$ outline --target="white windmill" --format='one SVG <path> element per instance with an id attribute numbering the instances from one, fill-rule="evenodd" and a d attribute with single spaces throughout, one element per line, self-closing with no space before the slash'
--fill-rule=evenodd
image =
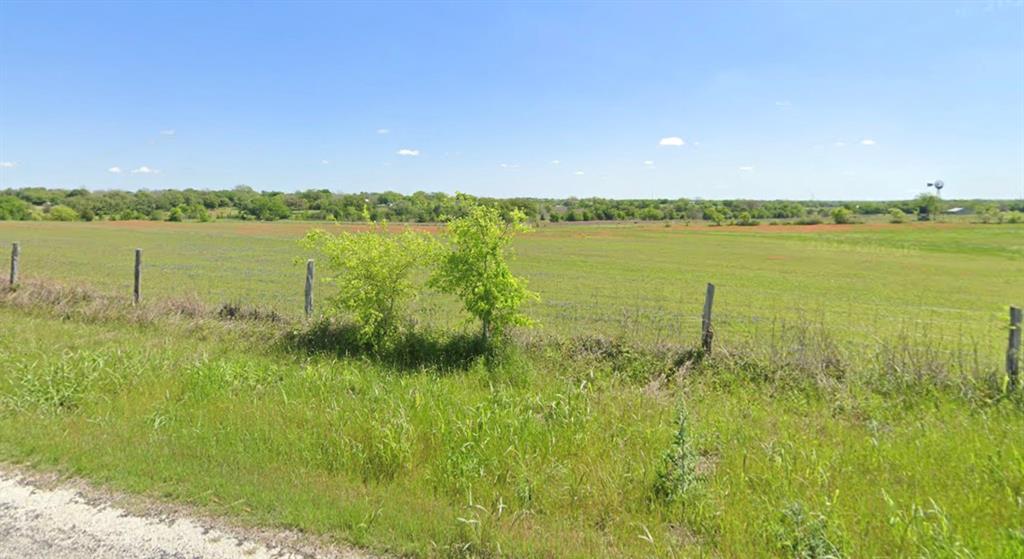
<path id="1" fill-rule="evenodd" d="M 935 188 L 937 196 L 941 197 L 941 191 L 944 186 L 944 182 L 941 180 L 936 180 L 926 185 L 930 188 Z"/>

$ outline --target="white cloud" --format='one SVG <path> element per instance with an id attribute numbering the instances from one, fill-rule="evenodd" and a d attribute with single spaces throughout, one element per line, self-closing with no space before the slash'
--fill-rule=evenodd
<path id="1" fill-rule="evenodd" d="M 752 166 L 741 166 L 737 169 L 742 172 L 752 172 L 754 171 L 754 167 Z"/>
<path id="2" fill-rule="evenodd" d="M 550 163 L 553 165 L 558 165 L 562 162 L 559 160 L 552 160 Z"/>
<path id="3" fill-rule="evenodd" d="M 650 160 L 647 160 L 643 162 L 645 166 L 652 166 L 654 165 L 654 161 Z"/>
<path id="4" fill-rule="evenodd" d="M 166 129 L 160 131 L 160 134 L 166 136 L 171 136 L 175 135 L 176 131 L 173 129 Z"/>
<path id="5" fill-rule="evenodd" d="M 109 168 L 108 167 L 108 172 L 116 174 L 119 174 L 123 172 L 121 168 L 118 166 L 113 166 Z"/>
<path id="6" fill-rule="evenodd" d="M 582 170 L 578 170 L 574 172 L 574 175 L 581 176 L 585 174 Z"/>
<path id="7" fill-rule="evenodd" d="M 500 163 L 500 167 L 506 169 L 518 169 L 520 166 L 517 164 Z"/>
<path id="8" fill-rule="evenodd" d="M 685 141 L 680 137 L 663 137 L 659 142 L 659 146 L 666 146 L 677 147 L 685 145 Z"/>
<path id="9" fill-rule="evenodd" d="M 872 139 L 864 139 L 859 142 L 863 145 L 867 146 L 871 146 L 876 145 L 876 141 Z"/>
<path id="10" fill-rule="evenodd" d="M 159 174 L 160 172 L 159 170 L 153 169 L 145 165 L 144 165 L 130 171 L 133 174 Z"/>
<path id="11" fill-rule="evenodd" d="M 839 140 L 841 141 L 836 141 L 833 145 L 838 148 L 841 148 L 846 146 L 847 144 L 843 141 Z"/>
<path id="12" fill-rule="evenodd" d="M 387 128 L 380 128 L 376 130 L 376 133 L 382 135 L 389 134 L 390 130 Z"/>
<path id="13" fill-rule="evenodd" d="M 321 164 L 326 165 L 330 163 L 328 160 L 324 159 L 322 161 L 321 159 Z"/>
<path id="14" fill-rule="evenodd" d="M 787 100 L 782 100 L 784 101 L 777 101 L 776 100 L 775 105 L 779 107 L 790 107 L 792 106 L 791 102 Z"/>
<path id="15" fill-rule="evenodd" d="M 15 162 L 7 161 L 0 161 L 0 168 L 12 168 L 16 167 L 17 164 Z"/>
<path id="16" fill-rule="evenodd" d="M 421 152 L 417 149 L 413 149 L 403 148 L 404 149 L 399 149 L 396 153 L 401 156 L 419 156 Z"/>

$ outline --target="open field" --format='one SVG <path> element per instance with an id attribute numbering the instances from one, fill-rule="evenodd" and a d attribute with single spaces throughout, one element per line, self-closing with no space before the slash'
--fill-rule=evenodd
<path id="1" fill-rule="evenodd" d="M 862 341 L 909 331 L 984 344 L 996 341 L 990 332 L 1005 325 L 1006 307 L 1024 294 L 1020 279 L 1024 271 L 1024 228 L 1018 225 L 924 224 L 889 225 L 717 227 L 651 224 L 547 226 L 518 239 L 516 269 L 543 298 L 529 312 L 541 321 L 541 331 L 622 335 L 653 341 L 688 343 L 697 335 L 705 282 L 717 284 L 716 317 L 721 341 L 738 338 L 754 329 L 759 334 L 775 320 L 824 322 L 839 338 Z M 213 305 L 236 300 L 266 307 L 294 317 L 302 313 L 304 258 L 295 241 L 312 227 L 341 228 L 332 224 L 233 222 L 186 224 L 158 222 L 59 223 L 0 223 L 0 247 L 21 240 L 23 276 L 79 282 L 130 297 L 134 247 L 145 249 L 144 297 L 154 299 L 193 295 Z M 427 320 L 453 326 L 461 319 L 447 300 L 430 298 L 422 302 Z"/>
<path id="2" fill-rule="evenodd" d="M 1000 392 L 999 374 L 1005 349 L 1007 304 L 1024 302 L 1024 229 L 1018 226 L 937 225 L 721 228 L 677 225 L 551 226 L 518 239 L 516 269 L 544 299 L 530 309 L 542 325 L 495 359 L 466 354 L 454 364 L 395 365 L 360 353 L 322 351 L 300 323 L 281 324 L 150 314 L 92 296 L 54 306 L 29 281 L 40 277 L 87 285 L 129 301 L 133 247 L 144 247 L 146 304 L 193 294 L 213 308 L 231 299 L 264 305 L 296 318 L 302 307 L 302 254 L 294 242 L 311 224 L 222 222 L 206 224 L 128 223 L 0 223 L 0 242 L 21 241 L 26 288 L 0 301 L 0 458 L 73 473 L 121 489 L 182 501 L 260 525 L 297 528 L 386 552 L 443 557 L 849 556 L 1014 557 L 1024 552 L 1024 398 Z M 716 282 L 719 355 L 688 362 L 666 344 L 695 345 L 705 281 Z M 433 329 L 460 324 L 439 296 L 421 304 Z M 103 315 L 73 311 L 104 300 Z"/>

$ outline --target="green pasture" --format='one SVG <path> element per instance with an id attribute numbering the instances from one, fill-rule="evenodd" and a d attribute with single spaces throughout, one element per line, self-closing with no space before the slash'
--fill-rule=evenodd
<path id="1" fill-rule="evenodd" d="M 720 343 L 756 339 L 785 323 L 827 325 L 839 340 L 871 345 L 876 338 L 903 335 L 925 336 L 996 352 L 1000 329 L 1005 327 L 1007 306 L 1024 300 L 1024 227 L 1017 225 L 926 224 L 901 225 L 710 227 L 699 225 L 626 224 L 594 225 L 545 226 L 518 239 L 516 269 L 542 297 L 528 311 L 540 322 L 539 332 L 605 335 L 684 344 L 697 340 L 705 283 L 716 283 L 716 325 Z M 22 242 L 22 275 L 87 285 L 130 298 L 134 247 L 145 249 L 144 296 L 151 299 L 194 296 L 214 305 L 230 301 L 264 306 L 293 317 L 301 315 L 305 257 L 295 241 L 313 227 L 341 229 L 340 225 L 289 222 L 267 223 L 221 221 L 214 223 L 109 222 L 98 223 L 0 222 L 0 243 Z M 428 293 L 418 304 L 417 316 L 428 322 L 459 327 L 463 318 L 451 301 Z M 316 290 L 319 298 L 331 289 L 321 283 Z"/>

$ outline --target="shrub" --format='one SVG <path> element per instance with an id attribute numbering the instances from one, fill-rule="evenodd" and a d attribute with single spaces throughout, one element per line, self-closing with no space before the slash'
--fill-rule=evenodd
<path id="1" fill-rule="evenodd" d="M 0 198 L 0 221 L 5 220 L 27 220 L 31 218 L 31 209 L 28 204 L 14 196 L 2 195 Z"/>
<path id="2" fill-rule="evenodd" d="M 286 219 L 291 216 L 291 211 L 285 203 L 282 195 L 275 196 L 257 196 L 249 200 L 242 202 L 240 209 L 243 218 L 267 221 L 272 221 L 280 219 Z"/>
<path id="3" fill-rule="evenodd" d="M 809 217 L 804 217 L 797 220 L 794 222 L 798 225 L 817 225 L 822 223 L 822 221 L 819 217 L 813 216 L 807 216 Z"/>
<path id="4" fill-rule="evenodd" d="M 191 216 L 201 222 L 206 223 L 212 221 L 212 217 L 208 210 L 204 206 L 200 205 L 197 205 L 192 208 L 190 212 Z"/>
<path id="5" fill-rule="evenodd" d="M 759 225 L 759 221 L 753 219 L 749 212 L 742 212 L 736 222 L 736 225 L 745 226 L 754 226 Z"/>
<path id="6" fill-rule="evenodd" d="M 776 548 L 783 556 L 800 558 L 817 559 L 831 558 L 836 559 L 843 557 L 842 551 L 828 525 L 828 519 L 825 515 L 807 510 L 801 502 L 797 501 L 792 503 L 783 510 L 779 522 L 775 527 L 773 536 Z"/>
<path id="7" fill-rule="evenodd" d="M 405 231 L 395 234 L 389 233 L 386 223 L 381 223 L 371 230 L 362 232 L 344 232 L 334 235 L 318 230 L 310 232 L 302 242 L 305 247 L 318 251 L 326 257 L 326 265 L 337 276 L 330 279 L 338 284 L 338 292 L 328 299 L 328 312 L 334 314 L 349 313 L 357 323 L 360 341 L 376 348 L 382 348 L 393 341 L 398 333 L 404 308 L 416 291 L 411 275 L 414 271 L 428 263 L 436 253 L 436 241 L 427 234 Z"/>
<path id="8" fill-rule="evenodd" d="M 51 208 L 47 215 L 47 219 L 54 221 L 74 221 L 79 218 L 79 214 L 73 209 L 67 206 L 62 205 L 58 205 Z"/>
<path id="9" fill-rule="evenodd" d="M 508 325 L 527 325 L 531 322 L 519 309 L 527 299 L 536 295 L 526 289 L 525 280 L 512 274 L 507 261 L 510 244 L 516 232 L 525 231 L 525 214 L 517 209 L 511 211 L 506 220 L 497 208 L 482 206 L 465 197 L 459 197 L 465 208 L 464 216 L 449 221 L 447 228 L 448 248 L 440 258 L 438 266 L 429 284 L 443 292 L 457 296 L 469 313 L 481 321 L 483 338 L 485 345 L 493 334 L 502 332 Z"/>
<path id="10" fill-rule="evenodd" d="M 831 214 L 833 221 L 837 224 L 848 224 L 853 223 L 853 213 L 849 209 L 842 207 L 833 210 Z"/>
<path id="11" fill-rule="evenodd" d="M 168 216 L 167 220 L 171 222 L 180 222 L 184 220 L 185 215 L 181 207 L 174 207 L 170 212 Z"/>
<path id="12" fill-rule="evenodd" d="M 981 223 L 1003 223 L 1004 218 L 998 206 L 994 204 L 987 204 L 977 209 L 977 213 Z"/>
<path id="13" fill-rule="evenodd" d="M 678 428 L 670 447 L 662 459 L 662 463 L 657 471 L 654 488 L 654 495 L 664 502 L 672 502 L 682 497 L 697 482 L 696 468 L 698 457 L 691 444 L 689 437 L 686 413 L 684 409 L 680 409 L 678 417 Z"/>
<path id="14" fill-rule="evenodd" d="M 889 217 L 889 222 L 895 224 L 904 223 L 906 219 L 906 214 L 899 208 L 894 207 L 889 209 L 888 213 Z"/>
<path id="15" fill-rule="evenodd" d="M 705 212 L 705 219 L 711 220 L 714 224 L 719 226 L 723 224 L 725 217 L 723 213 L 712 207 L 713 208 L 708 208 Z"/>

